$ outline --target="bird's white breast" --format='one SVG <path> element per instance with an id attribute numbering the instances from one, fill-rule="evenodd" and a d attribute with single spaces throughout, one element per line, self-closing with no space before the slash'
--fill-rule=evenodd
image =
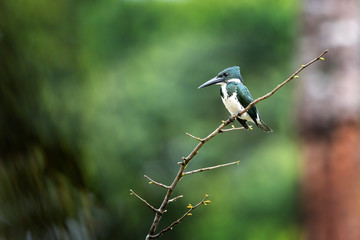
<path id="1" fill-rule="evenodd" d="M 226 88 L 226 86 L 225 84 L 221 86 L 223 95 L 222 99 L 223 103 L 228 111 L 229 111 L 231 115 L 237 114 L 237 113 L 241 112 L 244 108 L 240 103 L 237 98 L 237 93 L 235 92 L 230 96 L 228 96 Z M 246 113 L 243 113 L 240 118 L 246 120 L 253 121 L 250 116 Z"/>

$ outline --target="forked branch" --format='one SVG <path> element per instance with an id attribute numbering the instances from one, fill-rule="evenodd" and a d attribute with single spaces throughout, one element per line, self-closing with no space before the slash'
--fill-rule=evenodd
<path id="1" fill-rule="evenodd" d="M 131 192 L 155 212 L 155 216 L 148 233 L 146 237 L 147 240 L 157 238 L 173 228 L 174 226 L 178 224 L 187 216 L 197 207 L 201 205 L 206 203 L 205 198 L 199 203 L 193 207 L 181 217 L 166 228 L 155 234 L 156 229 L 160 221 L 162 216 L 166 211 L 166 207 L 168 203 L 174 201 L 180 197 L 171 198 L 175 188 L 182 177 L 195 173 L 214 169 L 230 165 L 237 164 L 238 161 L 206 168 L 199 169 L 187 172 L 184 172 L 186 167 L 193 158 L 198 152 L 204 144 L 219 133 L 228 131 L 237 130 L 241 130 L 244 128 L 232 128 L 224 129 L 224 127 L 228 125 L 232 122 L 239 116 L 246 112 L 257 103 L 266 99 L 273 95 L 277 91 L 282 87 L 293 79 L 298 78 L 298 74 L 306 68 L 319 60 L 324 60 L 323 56 L 329 51 L 327 49 L 318 56 L 318 57 L 303 65 L 288 78 L 283 82 L 277 86 L 271 91 L 259 98 L 250 103 L 244 110 L 239 113 L 234 115 L 228 120 L 224 121 L 211 133 L 207 137 L 203 138 L 196 137 L 188 133 L 186 133 L 188 136 L 200 142 L 196 146 L 190 153 L 187 157 L 182 157 L 182 162 L 179 163 L 180 167 L 177 174 L 174 179 L 171 185 L 169 186 L 156 182 L 146 176 L 151 182 L 164 188 L 167 189 L 165 196 L 158 210 L 148 203 L 143 199 L 137 195 L 131 190 Z"/>
<path id="2" fill-rule="evenodd" d="M 197 204 L 193 206 L 190 203 L 187 207 L 189 210 L 178 219 L 172 223 L 167 227 L 162 230 L 157 234 L 149 237 L 151 238 L 149 239 L 153 239 L 158 238 L 162 235 L 168 231 L 172 230 L 174 226 L 180 223 L 184 218 L 192 215 L 192 213 L 191 212 L 201 205 L 203 204 L 205 205 L 211 202 L 207 200 L 206 200 L 209 196 L 210 195 L 206 194 L 202 201 Z"/>

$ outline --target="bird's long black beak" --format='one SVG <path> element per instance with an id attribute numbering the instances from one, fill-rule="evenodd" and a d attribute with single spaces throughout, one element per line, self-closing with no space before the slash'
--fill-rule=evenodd
<path id="1" fill-rule="evenodd" d="M 217 83 L 222 82 L 222 78 L 218 77 L 215 77 L 211 79 L 198 87 L 198 89 L 206 87 Z"/>

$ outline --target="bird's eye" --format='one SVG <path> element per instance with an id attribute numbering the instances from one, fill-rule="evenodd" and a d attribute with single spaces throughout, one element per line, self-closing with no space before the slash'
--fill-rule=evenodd
<path id="1" fill-rule="evenodd" d="M 223 75 L 226 77 L 230 76 L 229 75 L 229 73 L 224 73 Z"/>

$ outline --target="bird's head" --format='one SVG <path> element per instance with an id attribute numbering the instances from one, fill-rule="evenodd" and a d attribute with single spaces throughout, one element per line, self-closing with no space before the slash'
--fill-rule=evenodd
<path id="1" fill-rule="evenodd" d="M 238 66 L 234 66 L 225 69 L 219 73 L 218 72 L 217 76 L 211 79 L 198 87 L 199 89 L 205 87 L 215 84 L 226 84 L 229 82 L 234 81 L 238 81 L 242 83 L 243 83 L 243 81 L 240 73 L 240 69 Z"/>

